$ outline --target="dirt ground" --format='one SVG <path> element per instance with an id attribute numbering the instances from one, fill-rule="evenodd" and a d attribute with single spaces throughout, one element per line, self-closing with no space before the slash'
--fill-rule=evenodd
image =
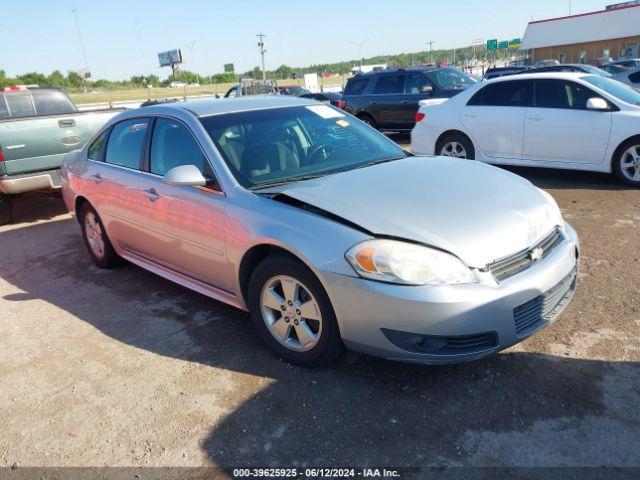
<path id="1" fill-rule="evenodd" d="M 93 267 L 84 249 L 78 227 L 59 199 L 38 195 L 17 200 L 17 222 L 0 228 L 0 467 L 62 466 L 440 466 L 593 466 L 640 467 L 640 293 L 640 191 L 623 187 L 607 175 L 545 170 L 511 169 L 553 194 L 582 241 L 581 271 L 576 297 L 557 322 L 514 348 L 475 363 L 445 367 L 422 367 L 389 362 L 350 353 L 329 369 L 305 370 L 281 362 L 263 347 L 243 313 L 175 285 L 129 264 L 106 272 Z"/>

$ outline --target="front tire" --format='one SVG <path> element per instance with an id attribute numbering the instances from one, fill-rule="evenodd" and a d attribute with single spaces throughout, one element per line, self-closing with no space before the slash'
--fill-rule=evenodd
<path id="1" fill-rule="evenodd" d="M 475 159 L 475 153 L 473 145 L 469 138 L 461 134 L 452 134 L 446 136 L 440 140 L 436 146 L 436 155 L 449 156 L 457 158 L 468 159 L 472 160 Z"/>
<path id="2" fill-rule="evenodd" d="M 13 220 L 13 197 L 9 195 L 4 194 L 0 194 L 0 225 L 10 224 Z"/>
<path id="3" fill-rule="evenodd" d="M 251 276 L 248 291 L 248 305 L 251 316 L 260 337 L 274 353 L 290 363 L 306 367 L 314 367 L 328 364 L 340 356 L 344 349 L 334 311 L 327 294 L 319 280 L 306 267 L 296 260 L 282 256 L 274 256 L 266 259 L 258 265 Z"/>
<path id="4" fill-rule="evenodd" d="M 613 163 L 613 169 L 619 179 L 626 183 L 635 187 L 640 187 L 640 138 L 634 138 L 622 144 L 616 152 Z"/>
<path id="5" fill-rule="evenodd" d="M 366 114 L 362 114 L 358 116 L 358 117 L 361 121 L 373 128 L 377 130 L 378 130 L 378 126 L 375 120 L 370 115 Z"/>
<path id="6" fill-rule="evenodd" d="M 89 203 L 85 202 L 80 209 L 80 221 L 82 233 L 85 245 L 90 256 L 96 266 L 104 269 L 108 269 L 117 266 L 119 258 L 107 236 L 106 231 L 96 211 Z"/>

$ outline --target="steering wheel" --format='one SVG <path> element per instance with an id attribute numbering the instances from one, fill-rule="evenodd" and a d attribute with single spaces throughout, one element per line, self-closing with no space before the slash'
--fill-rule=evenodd
<path id="1" fill-rule="evenodd" d="M 332 145 L 328 144 L 319 144 L 311 148 L 311 149 L 307 154 L 306 161 L 307 159 L 307 164 L 312 165 L 319 162 L 326 161 L 329 156 L 336 150 Z"/>

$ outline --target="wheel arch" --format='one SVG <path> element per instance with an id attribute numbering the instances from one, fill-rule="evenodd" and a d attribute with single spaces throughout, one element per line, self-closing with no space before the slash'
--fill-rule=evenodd
<path id="1" fill-rule="evenodd" d="M 80 222 L 79 214 L 80 210 L 85 203 L 89 203 L 91 205 L 87 198 L 81 195 L 79 195 L 75 198 L 74 203 L 74 209 L 75 217 L 78 222 Z"/>
<path id="2" fill-rule="evenodd" d="M 238 282 L 243 304 L 247 307 L 248 289 L 251 275 L 257 266 L 264 260 L 269 257 L 276 256 L 283 256 L 294 260 L 298 262 L 311 272 L 320 282 L 327 293 L 330 296 L 329 292 L 322 278 L 318 273 L 303 256 L 277 243 L 265 241 L 261 241 L 247 249 L 240 260 L 237 276 Z"/>
<path id="3" fill-rule="evenodd" d="M 471 137 L 463 131 L 455 129 L 449 129 L 440 134 L 437 139 L 435 143 L 435 150 L 433 154 L 438 155 L 439 146 L 442 141 L 448 136 L 455 135 L 461 135 L 468 139 L 473 149 L 474 157 L 476 152 L 476 147 Z"/>
<path id="4" fill-rule="evenodd" d="M 635 134 L 621 141 L 614 150 L 611 156 L 610 161 L 610 171 L 614 171 L 614 163 L 617 159 L 618 156 L 621 152 L 624 146 L 629 142 L 634 140 L 640 142 L 640 134 Z"/>

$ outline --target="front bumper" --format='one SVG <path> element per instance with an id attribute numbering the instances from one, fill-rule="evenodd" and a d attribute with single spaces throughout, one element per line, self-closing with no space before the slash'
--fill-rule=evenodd
<path id="1" fill-rule="evenodd" d="M 395 285 L 322 271 L 337 316 L 343 340 L 349 349 L 392 360 L 426 364 L 458 363 L 477 359 L 519 343 L 539 329 L 555 320 L 573 296 L 578 269 L 578 237 L 572 227 L 565 223 L 565 239 L 546 257 L 522 272 L 497 284 L 489 272 L 478 272 L 479 284 L 451 286 L 409 286 Z M 413 341 L 422 334 L 426 339 L 425 345 L 444 344 L 446 339 L 450 339 L 449 347 L 426 349 L 429 353 L 419 352 L 406 346 L 405 340 Z"/>
<path id="2" fill-rule="evenodd" d="M 60 170 L 51 170 L 31 173 L 12 175 L 0 176 L 0 192 L 6 194 L 16 194 L 39 190 L 49 190 L 61 188 L 60 175 Z"/>

